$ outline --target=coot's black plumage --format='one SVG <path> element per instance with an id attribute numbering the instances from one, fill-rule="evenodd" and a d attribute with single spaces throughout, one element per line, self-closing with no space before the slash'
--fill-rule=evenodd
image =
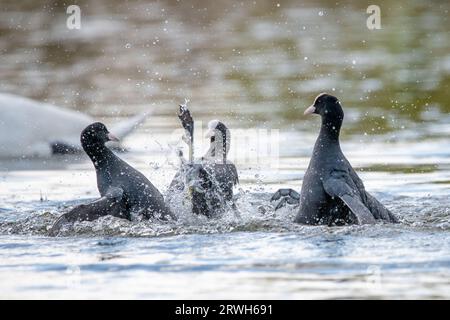
<path id="1" fill-rule="evenodd" d="M 321 129 L 313 150 L 313 154 L 303 180 L 299 201 L 300 205 L 299 211 L 295 219 L 296 222 L 304 224 L 343 224 L 348 223 L 367 224 L 374 223 L 376 219 L 380 219 L 391 222 L 398 222 L 397 218 L 377 200 L 365 190 L 363 183 L 341 150 L 339 140 L 339 135 L 344 116 L 344 113 L 339 101 L 336 97 L 324 93 L 317 96 L 312 106 L 305 110 L 305 115 L 314 113 L 320 115 L 322 119 Z M 278 199 L 281 194 L 277 194 Z"/>
<path id="2" fill-rule="evenodd" d="M 219 191 L 225 198 L 225 200 L 232 200 L 233 196 L 233 187 L 239 183 L 238 173 L 235 164 L 228 160 L 227 158 L 230 147 L 230 131 L 224 123 L 218 120 L 213 120 L 208 123 L 208 131 L 206 135 L 210 140 L 210 146 L 208 150 L 201 160 L 205 167 L 212 172 L 213 177 L 216 182 Z"/>
<path id="3" fill-rule="evenodd" d="M 210 139 L 210 147 L 204 156 L 196 161 L 193 158 L 193 141 L 194 121 L 189 111 L 185 105 L 181 105 L 179 116 L 181 122 L 186 131 L 185 140 L 189 146 L 189 163 L 183 163 L 180 169 L 176 174 L 169 188 L 169 194 L 183 192 L 187 183 L 189 188 L 193 213 L 209 216 L 218 215 L 225 207 L 228 202 L 234 209 L 233 198 L 233 188 L 238 182 L 238 175 L 237 170 L 234 164 L 226 159 L 230 145 L 230 134 L 228 128 L 221 122 L 217 120 L 209 121 L 207 137 Z"/>
<path id="4" fill-rule="evenodd" d="M 60 217 L 52 229 L 56 231 L 64 223 L 68 221 L 87 220 L 93 220 L 105 215 L 112 215 L 129 219 L 131 218 L 131 212 L 139 213 L 148 218 L 155 215 L 164 218 L 170 216 L 174 217 L 165 203 L 162 195 L 158 190 L 145 176 L 118 157 L 104 144 L 108 141 L 117 141 L 117 138 L 110 134 L 104 124 L 98 122 L 90 125 L 83 130 L 81 134 L 81 143 L 84 150 L 90 158 L 94 165 L 96 171 L 98 191 L 100 192 L 101 198 L 90 203 L 81 205 L 76 207 L 69 212 Z"/>

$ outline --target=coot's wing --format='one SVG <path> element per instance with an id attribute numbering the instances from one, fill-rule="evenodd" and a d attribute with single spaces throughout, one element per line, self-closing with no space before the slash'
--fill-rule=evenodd
<path id="1" fill-rule="evenodd" d="M 361 198 L 358 193 L 351 187 L 349 181 L 351 181 L 347 175 L 347 173 L 342 171 L 334 171 L 329 178 L 323 181 L 323 185 L 326 193 L 333 197 L 338 197 L 345 203 L 355 216 L 359 224 L 371 224 L 375 223 L 375 219 L 371 212 L 364 204 L 361 200 Z"/>
<path id="2" fill-rule="evenodd" d="M 234 186 L 235 185 L 239 183 L 239 179 L 237 170 L 236 166 L 232 163 L 228 163 L 224 166 L 226 166 L 226 171 L 229 178 L 232 182 Z"/>
<path id="3" fill-rule="evenodd" d="M 375 218 L 376 219 L 381 219 L 390 222 L 397 223 L 399 222 L 397 217 L 382 204 L 374 197 L 365 190 L 363 183 L 355 171 L 351 168 L 349 172 L 350 177 L 355 184 L 361 195 L 363 200 L 367 207 Z"/>
<path id="4" fill-rule="evenodd" d="M 183 104 L 178 107 L 180 107 L 178 116 L 181 122 L 183 127 L 188 134 L 188 138 L 192 141 L 193 138 L 194 122 L 189 110 L 186 104 Z"/>
<path id="5" fill-rule="evenodd" d="M 194 158 L 193 148 L 194 138 L 194 122 L 189 110 L 187 107 L 187 100 L 186 103 L 179 106 L 180 107 L 178 116 L 181 122 L 183 127 L 185 130 L 185 134 L 183 137 L 184 142 L 189 146 L 189 162 L 193 162 Z"/>
<path id="6" fill-rule="evenodd" d="M 385 220 L 389 222 L 398 223 L 399 221 L 397 217 L 389 210 L 374 197 L 367 192 L 366 191 L 367 205 L 368 207 L 373 214 L 376 219 L 381 219 Z"/>
<path id="7" fill-rule="evenodd" d="M 70 211 L 60 216 L 49 231 L 49 236 L 53 236 L 57 235 L 60 229 L 64 224 L 71 223 L 78 221 L 92 221 L 106 215 L 111 215 L 124 218 L 122 211 L 122 205 L 123 189 L 116 187 L 111 187 L 104 196 L 87 204 L 82 204 L 77 206 Z"/>
<path id="8" fill-rule="evenodd" d="M 221 187 L 222 191 L 226 197 L 227 200 L 233 200 L 233 187 L 239 183 L 239 179 L 238 174 L 236 167 L 233 163 L 227 163 L 225 164 L 215 164 L 215 172 L 214 177 Z"/>
<path id="9" fill-rule="evenodd" d="M 202 164 L 207 171 L 211 174 L 213 178 L 217 183 L 221 185 L 225 184 L 233 186 L 239 183 L 239 179 L 237 170 L 235 165 L 229 162 L 225 164 L 221 163 L 217 163 L 204 161 Z"/>

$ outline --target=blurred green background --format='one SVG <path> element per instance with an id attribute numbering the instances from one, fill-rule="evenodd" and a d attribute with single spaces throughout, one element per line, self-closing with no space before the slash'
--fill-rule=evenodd
<path id="1" fill-rule="evenodd" d="M 302 116 L 303 107 L 309 105 L 318 93 L 327 91 L 338 96 L 346 109 L 353 110 L 353 119 L 346 128 L 345 134 L 357 133 L 378 134 L 401 129 L 403 125 L 427 121 L 437 121 L 449 112 L 448 94 L 450 81 L 449 16 L 450 1 L 270 1 L 266 0 L 244 1 L 121 1 L 115 0 L 69 1 L 46 1 L 2 0 L 0 15 L 1 80 L 0 91 L 11 92 L 85 111 L 94 115 L 124 115 L 134 113 L 148 105 L 158 106 L 161 113 L 173 113 L 173 107 L 185 98 L 191 99 L 193 111 L 199 116 L 225 115 L 239 121 L 282 126 L 294 122 Z M 81 9 L 81 30 L 66 29 L 66 6 L 77 3 Z M 369 30 L 366 26 L 367 8 L 371 3 L 381 7 L 381 30 Z"/>

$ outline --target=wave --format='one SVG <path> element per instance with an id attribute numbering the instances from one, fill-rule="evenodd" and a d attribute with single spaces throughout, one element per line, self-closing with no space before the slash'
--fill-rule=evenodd
<path id="1" fill-rule="evenodd" d="M 167 222 L 156 219 L 147 220 L 137 219 L 130 221 L 110 216 L 106 216 L 94 221 L 77 222 L 63 227 L 58 236 L 71 237 L 117 236 L 122 237 L 157 237 L 190 234 L 207 234 L 237 232 L 292 232 L 301 233 L 306 236 L 326 232 L 345 232 L 368 234 L 375 236 L 379 231 L 386 232 L 400 228 L 428 230 L 450 231 L 450 207 L 448 198 L 434 197 L 415 198 L 403 196 L 398 196 L 391 199 L 381 199 L 386 206 L 399 216 L 401 222 L 397 226 L 381 222 L 374 226 L 348 226 L 338 227 L 316 226 L 303 226 L 293 222 L 297 210 L 293 207 L 285 207 L 275 212 L 273 204 L 269 201 L 271 194 L 264 192 L 241 191 L 236 198 L 237 210 L 228 210 L 219 217 L 211 218 L 193 215 L 187 206 L 178 206 L 175 211 L 179 220 Z M 0 235 L 13 234 L 46 236 L 50 228 L 59 216 L 83 201 L 61 202 L 50 201 L 21 203 L 16 204 L 14 208 L 1 208 L 0 215 Z"/>

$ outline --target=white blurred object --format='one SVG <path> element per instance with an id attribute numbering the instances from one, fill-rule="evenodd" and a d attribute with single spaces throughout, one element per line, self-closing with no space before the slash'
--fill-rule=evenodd
<path id="1" fill-rule="evenodd" d="M 5 93 L 0 93 L 0 158 L 37 157 L 50 157 L 53 153 L 53 146 L 56 144 L 69 147 L 75 150 L 81 150 L 80 137 L 81 131 L 88 125 L 96 121 L 93 118 L 85 114 L 36 101 L 23 97 Z M 143 113 L 112 126 L 108 129 L 121 140 L 134 130 L 149 116 L 149 113 Z"/>

